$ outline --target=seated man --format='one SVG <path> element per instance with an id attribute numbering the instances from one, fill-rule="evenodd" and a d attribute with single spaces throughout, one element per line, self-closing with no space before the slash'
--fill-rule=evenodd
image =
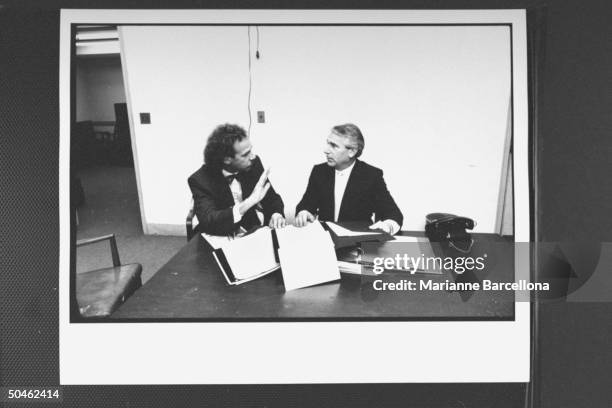
<path id="1" fill-rule="evenodd" d="M 383 176 L 383 171 L 357 159 L 362 153 L 364 146 L 364 139 L 358 127 L 352 124 L 345 124 L 334 127 L 327 139 L 327 146 L 324 151 L 327 161 L 313 167 L 306 190 L 296 209 L 296 226 L 300 227 L 315 220 L 316 213 L 319 220 L 340 222 L 357 221 L 372 222 L 372 214 L 377 222 L 370 226 L 371 229 L 381 229 L 391 234 L 397 233 L 401 227 L 404 217 L 387 189 Z"/>
<path id="2" fill-rule="evenodd" d="M 199 219 L 198 231 L 213 235 L 227 235 L 251 229 L 262 224 L 256 213 L 256 208 L 262 209 L 264 216 L 264 222 L 273 228 L 280 228 L 285 225 L 283 201 L 280 196 L 276 193 L 267 179 L 269 170 L 264 171 L 261 160 L 252 153 L 252 145 L 244 129 L 236 125 L 225 124 L 217 127 L 209 137 L 204 152 L 205 164 L 188 178 L 188 183 L 193 195 L 195 216 Z"/>

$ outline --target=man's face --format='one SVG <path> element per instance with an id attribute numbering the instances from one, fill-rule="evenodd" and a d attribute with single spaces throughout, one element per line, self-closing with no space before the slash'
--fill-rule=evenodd
<path id="1" fill-rule="evenodd" d="M 345 137 L 332 132 L 327 138 L 327 143 L 324 152 L 329 166 L 333 167 L 337 170 L 343 170 L 351 164 L 355 157 L 357 150 L 349 144 L 349 139 Z"/>
<path id="2" fill-rule="evenodd" d="M 233 158 L 227 157 L 224 160 L 227 170 L 231 172 L 244 172 L 249 170 L 256 156 L 252 152 L 252 146 L 250 141 L 248 137 L 234 143 L 234 150 L 235 154 Z"/>

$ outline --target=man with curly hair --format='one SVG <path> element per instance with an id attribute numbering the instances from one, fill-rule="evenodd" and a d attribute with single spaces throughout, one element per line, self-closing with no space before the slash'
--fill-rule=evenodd
<path id="1" fill-rule="evenodd" d="M 281 228 L 285 226 L 284 207 L 282 199 L 274 190 L 268 180 L 269 169 L 264 170 L 261 160 L 252 153 L 252 145 L 244 129 L 237 125 L 224 124 L 217 127 L 208 138 L 204 153 L 204 165 L 187 179 L 194 201 L 194 211 L 199 221 L 197 231 L 213 235 L 227 235 L 249 230 L 262 224 L 255 210 L 262 210 L 264 217 L 264 223 L 272 228 Z"/>

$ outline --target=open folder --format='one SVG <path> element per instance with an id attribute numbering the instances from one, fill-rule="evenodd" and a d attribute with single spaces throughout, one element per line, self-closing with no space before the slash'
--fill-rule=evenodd
<path id="1" fill-rule="evenodd" d="M 381 230 L 371 230 L 366 223 L 358 222 L 351 222 L 343 223 L 343 226 L 327 221 L 323 223 L 323 228 L 327 229 L 331 235 L 332 240 L 336 249 L 351 247 L 364 242 L 384 242 L 393 239 L 393 236 Z"/>
<path id="2" fill-rule="evenodd" d="M 205 237 L 214 248 L 213 255 L 219 266 L 225 278 L 230 285 L 238 285 L 261 277 L 279 269 L 280 265 L 276 258 L 274 249 L 273 232 L 269 227 L 262 227 L 252 233 L 236 239 L 219 240 L 213 244 L 208 237 Z"/>
<path id="3" fill-rule="evenodd" d="M 258 278 L 277 270 L 282 266 L 282 275 L 286 291 L 336 280 L 340 278 L 333 242 L 328 232 L 324 230 L 320 223 L 316 222 L 302 228 L 288 226 L 282 229 L 272 230 L 268 227 L 262 227 L 251 233 L 240 238 L 232 239 L 213 237 L 202 235 L 213 246 L 213 255 L 227 282 L 231 285 L 238 285 Z"/>

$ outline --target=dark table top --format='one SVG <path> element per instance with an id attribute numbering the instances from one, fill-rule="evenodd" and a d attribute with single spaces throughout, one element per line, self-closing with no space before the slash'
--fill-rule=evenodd
<path id="1" fill-rule="evenodd" d="M 484 279 L 503 282 L 513 282 L 514 255 L 512 242 L 493 234 L 474 234 L 475 242 L 470 256 L 475 257 L 487 254 L 487 268 L 477 272 L 467 272 L 461 275 L 446 270 L 440 275 L 399 272 L 386 272 L 378 276 L 341 274 L 341 280 L 306 288 L 285 292 L 280 271 L 241 285 L 232 286 L 227 284 L 212 256 L 210 247 L 200 235 L 196 236 L 118 309 L 110 318 L 120 321 L 164 321 L 168 320 L 227 321 L 342 320 L 514 320 L 514 299 L 512 291 L 432 291 L 428 290 L 406 291 L 376 291 L 372 284 L 378 278 L 385 282 L 398 282 L 405 279 L 416 281 L 430 279 L 434 282 L 477 281 Z M 416 232 L 402 234 L 420 236 L 424 234 Z"/>

